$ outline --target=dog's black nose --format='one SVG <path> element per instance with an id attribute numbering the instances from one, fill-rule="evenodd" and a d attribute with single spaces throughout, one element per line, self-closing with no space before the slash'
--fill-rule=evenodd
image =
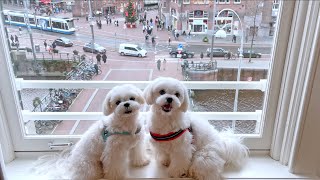
<path id="1" fill-rule="evenodd" d="M 125 107 L 129 107 L 131 105 L 129 103 L 125 103 L 124 105 Z"/>
<path id="2" fill-rule="evenodd" d="M 171 98 L 167 98 L 167 102 L 170 103 L 174 100 Z"/>

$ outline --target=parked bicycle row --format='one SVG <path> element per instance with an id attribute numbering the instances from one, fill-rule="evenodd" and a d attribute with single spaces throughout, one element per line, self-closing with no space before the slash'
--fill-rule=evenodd
<path id="1" fill-rule="evenodd" d="M 97 75 L 102 73 L 100 65 L 94 63 L 90 61 L 83 60 L 75 67 L 73 67 L 71 71 L 66 75 L 66 79 L 69 80 L 91 80 L 95 74 L 96 75 Z"/>
<path id="2" fill-rule="evenodd" d="M 81 89 L 49 89 L 49 97 L 50 101 L 43 111 L 48 112 L 66 112 L 69 108 L 73 101 L 78 95 L 81 91 Z M 49 130 L 53 130 L 58 124 L 62 122 L 61 120 L 49 120 L 45 121 L 41 120 L 37 120 L 33 123 L 35 123 L 36 132 L 37 134 L 41 134 Z"/>

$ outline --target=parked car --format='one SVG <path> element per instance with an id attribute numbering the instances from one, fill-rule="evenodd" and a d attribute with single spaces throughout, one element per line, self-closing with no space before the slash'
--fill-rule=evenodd
<path id="1" fill-rule="evenodd" d="M 222 48 L 214 48 L 212 49 L 213 55 L 213 57 L 225 57 L 225 55 L 229 52 L 227 51 Z M 206 53 L 207 53 L 207 57 L 210 57 L 211 53 L 211 48 L 207 48 Z"/>
<path id="2" fill-rule="evenodd" d="M 184 59 L 189 58 L 193 58 L 195 53 L 193 52 L 191 52 L 186 49 L 180 49 L 174 48 L 170 50 L 169 53 L 171 57 L 180 58 L 180 57 Z"/>
<path id="3" fill-rule="evenodd" d="M 125 44 L 120 44 L 119 47 L 119 54 L 123 56 L 126 55 L 142 57 L 145 57 L 147 55 L 147 51 L 146 50 L 141 48 L 140 46 L 133 44 L 127 44 L 123 43 Z"/>
<path id="4" fill-rule="evenodd" d="M 60 37 L 62 38 L 59 38 L 54 41 L 56 44 L 56 45 L 60 46 L 69 47 L 73 46 L 73 42 L 69 39 L 64 37 Z"/>
<path id="5" fill-rule="evenodd" d="M 95 43 L 94 42 L 94 46 L 93 47 L 91 41 L 90 43 L 86 43 L 83 47 L 83 50 L 86 52 L 101 53 L 105 53 L 106 51 L 107 50 L 103 47 Z"/>
<path id="6" fill-rule="evenodd" d="M 253 51 L 252 50 L 251 57 L 252 58 L 261 58 L 262 54 L 261 53 L 257 53 Z M 244 50 L 243 53 L 243 58 L 249 58 L 250 56 L 250 50 Z"/>

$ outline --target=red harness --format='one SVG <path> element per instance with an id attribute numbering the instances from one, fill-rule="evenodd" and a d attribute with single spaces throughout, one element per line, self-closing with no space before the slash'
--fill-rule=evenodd
<path id="1" fill-rule="evenodd" d="M 192 132 L 192 128 L 190 127 L 182 130 L 181 128 L 179 131 L 175 132 L 171 132 L 167 134 L 162 135 L 160 134 L 154 133 L 150 131 L 150 134 L 152 138 L 156 141 L 164 142 L 165 141 L 170 141 L 176 139 L 186 132 L 188 130 L 191 134 Z"/>

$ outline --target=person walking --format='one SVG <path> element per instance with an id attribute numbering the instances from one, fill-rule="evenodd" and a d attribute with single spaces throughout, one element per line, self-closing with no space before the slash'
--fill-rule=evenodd
<path id="1" fill-rule="evenodd" d="M 102 58 L 103 62 L 106 63 L 107 59 L 107 57 L 106 53 L 103 53 Z"/>
<path id="2" fill-rule="evenodd" d="M 52 45 L 53 50 L 55 50 L 56 46 L 56 42 L 53 42 Z"/>
<path id="3" fill-rule="evenodd" d="M 202 51 L 200 54 L 200 57 L 202 61 L 204 56 L 204 55 Z"/>
<path id="4" fill-rule="evenodd" d="M 170 45 L 171 41 L 171 38 L 169 36 L 168 42 L 170 47 L 171 43 Z"/>
<path id="5" fill-rule="evenodd" d="M 45 39 L 44 42 L 45 51 L 47 51 L 47 45 L 48 45 Z"/>
<path id="6" fill-rule="evenodd" d="M 10 39 L 13 45 L 14 41 L 14 38 L 12 34 L 10 37 Z"/>
<path id="7" fill-rule="evenodd" d="M 160 72 L 161 70 L 161 60 L 159 58 L 157 61 L 157 68 Z"/>
<path id="8" fill-rule="evenodd" d="M 17 35 L 15 35 L 15 41 L 16 43 L 20 41 L 19 40 Z"/>
<path id="9" fill-rule="evenodd" d="M 101 65 L 101 56 L 99 52 L 96 56 L 97 64 L 100 65 Z"/>
<path id="10" fill-rule="evenodd" d="M 232 40 L 232 42 L 236 43 L 236 37 L 237 36 L 233 35 Z"/>
<path id="11" fill-rule="evenodd" d="M 166 59 L 164 59 L 162 64 L 164 72 L 166 69 L 166 63 L 167 63 Z"/>

